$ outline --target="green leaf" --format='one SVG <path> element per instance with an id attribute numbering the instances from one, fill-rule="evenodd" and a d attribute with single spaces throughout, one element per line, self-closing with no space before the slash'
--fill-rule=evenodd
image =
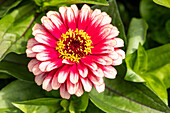
<path id="1" fill-rule="evenodd" d="M 135 82 L 146 82 L 146 85 L 152 89 L 167 105 L 167 91 L 166 91 L 169 87 L 168 83 L 164 82 L 165 81 L 170 80 L 168 77 L 168 74 L 162 70 L 161 70 L 166 64 L 170 63 L 170 59 L 169 61 L 170 55 L 169 53 L 170 51 L 169 47 L 170 48 L 169 44 L 153 49 L 146 51 L 145 50 L 141 45 L 138 46 L 139 42 L 143 44 L 145 42 L 145 38 L 147 27 L 143 27 L 143 31 L 140 31 L 141 33 L 142 34 L 134 33 L 134 37 L 134 39 L 130 37 L 133 37 L 133 35 L 130 34 L 131 33 L 133 34 L 134 31 L 132 29 L 131 31 L 132 25 L 135 27 L 136 25 L 136 31 L 139 30 L 139 22 L 137 22 L 133 24 L 131 21 L 130 27 L 128 33 L 128 42 L 130 42 L 132 43 L 128 43 L 128 47 L 126 59 L 125 59 L 127 67 L 127 72 L 125 78 L 127 80 Z M 152 26 L 156 21 L 149 20 L 150 18 L 150 14 L 148 13 L 143 13 L 151 26 L 152 28 Z M 149 2 L 149 1 L 142 0 L 142 6 L 144 7 L 143 5 Z M 133 49 L 133 44 L 136 45 L 134 50 Z M 137 49 L 136 47 L 138 47 L 138 49 L 137 52 L 133 52 Z M 164 40 L 162 39 L 163 35 L 160 39 L 160 36 L 159 39 Z M 147 12 L 147 8 L 142 10 L 146 10 Z M 143 38 L 139 38 L 140 35 Z M 167 66 L 167 70 L 169 70 Z M 169 27 L 165 28 L 168 29 L 168 28 Z M 152 8 L 152 3 L 151 6 Z M 136 38 L 135 36 L 136 34 Z M 160 77 L 161 75 L 161 79 Z"/>
<path id="2" fill-rule="evenodd" d="M 170 88 L 170 82 L 169 84 L 170 79 L 170 75 L 169 71 L 170 67 L 170 63 L 168 64 L 167 64 L 153 71 L 147 72 L 145 75 L 148 77 L 143 77 L 146 81 L 146 85 L 150 87 L 167 105 L 168 104 L 168 100 L 167 89 Z"/>
<path id="3" fill-rule="evenodd" d="M 170 17 L 169 13 L 170 15 L 170 10 L 168 8 L 162 7 L 156 4 L 151 0 L 141 0 L 140 7 L 140 12 L 143 19 L 145 19 L 149 26 L 148 38 L 153 38 L 151 39 L 157 42 L 162 44 L 166 44 L 170 42 L 170 39 L 167 31 L 166 30 L 165 26 L 167 21 L 168 21 Z"/>
<path id="4" fill-rule="evenodd" d="M 128 80 L 137 82 L 136 78 L 141 77 L 146 83 L 146 85 L 150 87 L 167 105 L 167 98 L 168 100 L 167 92 L 167 88 L 169 88 L 170 86 L 169 82 L 170 78 L 169 72 L 168 72 L 170 68 L 170 44 L 167 44 L 156 48 L 155 48 L 145 51 L 143 47 L 142 49 L 142 46 L 139 46 L 137 53 L 131 54 L 126 57 L 126 60 L 127 68 L 132 70 L 132 71 L 136 73 L 135 77 L 131 77 L 131 73 L 126 72 L 126 77 L 124 77 Z M 137 81 L 139 82 L 144 82 L 142 81 Z"/>
<path id="5" fill-rule="evenodd" d="M 132 18 L 132 20 L 131 20 L 128 32 L 128 45 L 126 55 L 127 53 L 127 55 L 132 53 L 136 51 L 138 48 L 139 43 L 141 43 L 143 45 L 146 39 L 146 35 L 148 27 L 147 23 L 142 19 Z"/>
<path id="6" fill-rule="evenodd" d="M 50 6 L 56 6 L 62 4 L 73 4 L 84 3 L 93 4 L 104 5 L 108 5 L 108 4 L 106 0 L 49 0 L 51 1 L 47 0 L 44 1 L 40 0 L 35 0 L 36 4 L 39 5 L 43 4 L 43 7 Z"/>
<path id="7" fill-rule="evenodd" d="M 3 17 L 0 21 L 0 55 L 0 60 L 2 60 L 5 56 L 7 54 L 10 52 L 23 53 L 25 52 L 26 44 L 25 42 L 29 39 L 24 39 L 27 37 L 23 37 L 29 28 L 32 23 L 34 19 L 33 13 L 35 12 L 33 10 L 34 6 L 30 3 L 28 4 L 23 6 L 17 9 L 16 9 L 12 12 Z"/>
<path id="8" fill-rule="evenodd" d="M 15 81 L 9 84 L 0 91 L 0 109 L 3 110 L 1 109 L 15 108 L 12 104 L 12 102 L 23 101 L 27 100 L 32 99 L 40 98 L 44 96 L 44 94 L 40 87 L 39 87 L 36 85 L 32 83 L 18 80 Z"/>
<path id="9" fill-rule="evenodd" d="M 170 8 L 170 0 L 153 0 L 154 2 L 160 5 Z"/>
<path id="10" fill-rule="evenodd" d="M 0 0 L 0 18 L 4 16 L 4 14 L 5 16 L 7 12 L 11 9 L 17 6 L 22 0 L 16 0 L 18 1 L 14 0 Z"/>
<path id="11" fill-rule="evenodd" d="M 0 72 L 2 72 L 10 75 L 16 78 L 23 80 L 30 81 L 34 81 L 34 75 L 28 71 L 27 65 L 29 60 L 25 55 L 19 55 L 12 53 L 10 54 L 8 54 L 0 63 Z"/>
<path id="12" fill-rule="evenodd" d="M 80 113 L 86 110 L 86 109 L 88 105 L 89 96 L 88 93 L 84 93 L 81 97 L 76 97 L 72 100 L 70 102 L 69 109 L 70 113 Z"/>
<path id="13" fill-rule="evenodd" d="M 5 73 L 0 73 L 0 79 L 6 79 L 11 78 L 11 76 Z"/>
<path id="14" fill-rule="evenodd" d="M 162 46 L 161 46 L 151 49 L 150 48 L 147 52 L 148 56 L 148 70 L 152 70 L 150 71 L 154 70 L 158 69 L 158 68 L 170 63 L 170 58 L 169 60 L 170 56 L 170 43 Z"/>
<path id="15" fill-rule="evenodd" d="M 146 81 L 148 86 L 155 92 L 159 95 L 162 100 L 164 100 L 165 103 L 167 103 L 168 96 L 167 93 L 167 89 L 170 88 L 170 82 L 169 84 L 170 79 L 170 75 L 169 71 L 170 67 L 170 44 L 168 44 L 155 48 L 151 49 L 147 51 L 148 57 L 148 70 L 147 72 L 142 74 L 142 76 Z"/>
<path id="16" fill-rule="evenodd" d="M 0 113 L 24 113 L 18 109 L 14 108 L 6 108 L 4 109 L 0 109 Z"/>
<path id="17" fill-rule="evenodd" d="M 69 106 L 69 101 L 67 100 L 62 100 L 60 103 L 61 107 L 62 105 L 63 110 L 61 110 L 58 112 L 56 113 L 64 113 L 70 111 L 68 110 Z"/>
<path id="18" fill-rule="evenodd" d="M 73 94 L 69 100 L 64 100 L 66 99 L 61 100 L 60 106 L 61 104 L 62 109 L 57 112 L 58 113 L 69 113 L 67 112 L 74 113 L 78 113 L 83 112 L 87 109 L 89 98 L 88 92 L 87 94 L 86 92 L 80 97 L 78 97 L 74 95 Z M 59 90 L 53 90 L 49 92 L 46 92 L 46 95 L 49 97 L 61 98 L 60 95 Z"/>
<path id="19" fill-rule="evenodd" d="M 121 73 L 122 69 L 123 70 L 125 69 L 121 66 L 120 66 L 116 69 L 118 69 L 118 73 L 117 78 L 113 80 L 105 79 L 106 87 L 105 91 L 103 93 L 99 93 L 93 88 L 90 94 L 90 98 L 94 104 L 105 112 L 110 113 L 125 113 L 129 112 L 131 113 L 135 112 L 140 113 L 155 113 L 170 112 L 170 110 L 158 96 L 148 88 L 144 85 L 141 83 L 136 83 L 125 81 L 123 75 L 126 73 Z"/>
<path id="20" fill-rule="evenodd" d="M 168 33 L 169 36 L 170 34 L 170 18 L 166 23 L 166 30 Z"/>
<path id="21" fill-rule="evenodd" d="M 93 112 L 94 113 L 105 113 L 103 111 L 96 106 L 90 101 L 89 102 L 88 106 L 86 110 L 87 113 L 91 113 L 92 110 Z"/>
<path id="22" fill-rule="evenodd" d="M 13 105 L 20 109 L 21 110 L 25 113 L 35 113 L 33 112 L 38 113 L 56 113 L 56 110 L 57 112 L 60 108 L 61 110 L 60 103 L 61 99 L 51 98 L 40 98 L 38 99 L 31 100 L 20 102 L 13 102 Z"/>
<path id="23" fill-rule="evenodd" d="M 148 59 L 147 54 L 145 50 L 141 45 L 140 43 L 137 51 L 137 56 L 136 61 L 134 65 L 134 71 L 136 72 L 140 72 L 141 74 L 147 71 L 148 67 Z"/>
<path id="24" fill-rule="evenodd" d="M 42 5 L 43 1 L 41 0 L 34 0 L 37 5 L 40 6 Z"/>
<path id="25" fill-rule="evenodd" d="M 99 9 L 103 12 L 108 12 L 108 6 L 95 5 L 91 6 L 91 8 L 92 10 Z"/>
<path id="26" fill-rule="evenodd" d="M 116 0 L 109 0 L 109 4 L 107 13 L 111 16 L 112 20 L 112 24 L 116 26 L 120 32 L 119 37 L 123 39 L 125 43 L 125 47 L 127 45 L 127 41 L 124 29 L 124 26 L 121 19 L 117 5 Z"/>
<path id="27" fill-rule="evenodd" d="M 58 90 L 51 90 L 53 91 L 45 92 L 46 96 L 56 98 L 60 98 L 61 96 L 60 95 L 60 91 Z"/>
<path id="28" fill-rule="evenodd" d="M 146 34 L 148 27 L 146 23 L 143 19 L 139 19 L 133 18 L 130 23 L 130 26 L 128 32 L 128 43 L 126 55 L 127 55 L 125 60 L 126 62 L 127 68 L 127 72 L 125 78 L 127 80 L 135 82 L 144 82 L 145 80 L 138 75 L 138 70 L 137 68 L 146 68 L 146 64 L 147 60 L 146 62 L 147 59 L 145 59 L 145 63 L 145 65 L 143 61 L 139 61 L 144 59 L 139 59 L 139 57 L 136 65 L 134 64 L 136 57 L 136 52 L 135 54 L 134 52 L 138 49 L 138 56 L 142 55 L 140 53 L 140 52 L 144 52 L 144 51 L 141 46 L 138 45 L 141 44 L 143 45 L 146 39 Z M 134 54 L 132 54 L 133 52 Z M 135 71 L 134 69 L 135 67 Z M 147 69 L 143 69 L 145 70 Z M 139 47 L 139 50 L 138 48 Z"/>

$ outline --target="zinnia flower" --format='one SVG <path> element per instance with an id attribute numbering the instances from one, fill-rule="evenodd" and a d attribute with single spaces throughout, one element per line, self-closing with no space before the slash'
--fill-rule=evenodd
<path id="1" fill-rule="evenodd" d="M 59 7 L 59 13 L 55 11 L 48 11 L 47 16 L 43 16 L 41 19 L 42 25 L 36 23 L 33 28 L 33 33 L 32 33 L 35 37 L 28 40 L 26 53 L 28 57 L 36 57 L 30 61 L 28 65 L 29 71 L 35 75 L 35 81 L 38 85 L 42 85 L 42 88 L 48 91 L 52 90 L 56 90 L 60 89 L 60 94 L 62 98 L 69 99 L 71 95 L 81 96 L 85 90 L 86 92 L 90 92 L 93 85 L 99 93 L 104 91 L 105 88 L 104 77 L 114 79 L 117 73 L 116 69 L 112 66 L 120 65 L 125 57 L 125 52 L 117 47 L 123 47 L 124 43 L 122 39 L 116 37 L 119 33 L 117 28 L 111 24 L 111 17 L 107 14 L 98 9 L 93 10 L 92 11 L 88 5 L 84 5 L 79 12 L 77 5 L 71 5 L 71 7 Z"/>

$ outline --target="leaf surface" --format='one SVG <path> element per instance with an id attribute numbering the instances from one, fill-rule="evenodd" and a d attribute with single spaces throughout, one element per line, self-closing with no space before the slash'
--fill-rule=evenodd
<path id="1" fill-rule="evenodd" d="M 127 55 L 132 53 L 136 51 L 138 48 L 139 43 L 141 43 L 142 46 L 146 40 L 146 35 L 148 27 L 147 22 L 146 24 L 145 20 L 141 19 L 133 18 L 132 19 L 129 26 L 128 35 L 128 45 L 126 53 Z"/>
<path id="2" fill-rule="evenodd" d="M 167 101 L 168 97 L 167 93 L 167 89 L 170 88 L 170 85 L 168 81 L 170 80 L 169 74 L 170 64 L 170 44 L 167 44 L 156 48 L 150 49 L 146 51 L 142 46 L 139 46 L 139 47 L 136 53 L 131 54 L 126 57 L 126 60 L 127 68 L 131 70 L 137 74 L 132 75 L 137 77 L 132 77 L 131 72 L 130 74 L 127 70 L 126 76 L 126 80 L 137 82 L 146 82 L 146 85 L 154 91 L 166 104 L 168 104 Z M 139 77 L 143 79 L 144 80 L 135 79 Z"/>
<path id="3" fill-rule="evenodd" d="M 88 105 L 89 97 L 88 93 L 84 93 L 81 97 L 76 97 L 72 100 L 70 101 L 69 110 L 70 113 L 76 113 L 80 112 L 80 113 L 86 110 L 86 109 Z"/>
<path id="4" fill-rule="evenodd" d="M 23 101 L 31 99 L 40 98 L 44 96 L 44 92 L 42 91 L 40 87 L 39 87 L 35 84 L 28 82 L 17 80 L 9 84 L 0 91 L 0 110 L 9 109 L 15 108 L 13 109 L 15 112 L 16 108 L 12 105 L 12 102 Z"/>
<path id="5" fill-rule="evenodd" d="M 154 2 L 160 5 L 170 8 L 170 0 L 153 0 Z"/>
<path id="6" fill-rule="evenodd" d="M 149 30 L 148 35 L 149 33 L 148 38 L 153 38 L 151 39 L 157 42 L 162 44 L 166 44 L 170 42 L 169 34 L 167 33 L 170 32 L 166 30 L 166 24 L 167 22 L 170 18 L 170 9 L 165 7 L 163 7 L 154 3 L 153 0 L 141 0 L 140 7 L 140 13 L 142 17 L 147 23 L 149 27 L 148 32 Z M 170 1 L 168 0 L 167 0 L 165 1 Z M 161 1 L 163 0 L 159 0 Z"/>
<path id="7" fill-rule="evenodd" d="M 5 16 L 7 12 L 11 9 L 15 7 L 20 3 L 21 3 L 22 0 L 16 0 L 18 1 L 14 0 L 0 0 L 0 18 L 4 16 L 4 14 Z"/>
<path id="8" fill-rule="evenodd" d="M 26 48 L 26 41 L 28 40 L 27 37 L 24 37 L 25 34 L 31 25 L 34 19 L 34 14 L 33 16 L 34 11 L 33 10 L 34 6 L 30 3 L 16 9 L 12 12 L 3 17 L 0 21 L 0 55 L 0 60 L 2 60 L 9 52 L 24 53 Z"/>
<path id="9" fill-rule="evenodd" d="M 138 65 L 134 63 L 136 58 L 136 53 L 134 53 L 138 48 L 139 44 L 143 45 L 146 39 L 146 35 L 147 29 L 148 27 L 146 23 L 143 19 L 139 19 L 133 18 L 130 23 L 130 26 L 128 32 L 128 43 L 126 55 L 126 59 L 125 59 L 127 67 L 127 72 L 125 78 L 127 80 L 135 82 L 144 82 L 143 78 L 140 77 L 137 72 L 137 69 L 139 66 L 140 65 L 140 67 L 147 67 L 145 66 L 146 62 L 145 64 L 141 63 L 140 64 L 140 59 L 138 57 L 138 62 L 135 62 L 139 64 Z M 143 50 L 140 51 L 143 52 Z M 137 53 L 140 54 L 140 52 Z M 135 67 L 135 71 L 134 69 Z"/>
<path id="10" fill-rule="evenodd" d="M 91 4 L 104 5 L 108 5 L 108 2 L 105 0 L 51 0 L 47 1 L 47 0 L 46 1 L 40 0 L 34 0 L 37 5 L 41 6 L 42 4 L 43 7 L 50 6 L 55 6 L 63 4 L 71 4 L 86 3 Z"/>
<path id="11" fill-rule="evenodd" d="M 34 76 L 30 71 L 29 73 L 27 65 L 29 61 L 29 57 L 28 59 L 25 55 L 18 55 L 14 53 L 11 53 L 7 55 L 0 63 L 0 72 L 10 75 L 21 80 L 32 81 L 34 81 Z"/>
<path id="12" fill-rule="evenodd" d="M 35 113 L 33 112 L 38 113 L 56 113 L 56 110 L 57 112 L 60 108 L 61 110 L 60 103 L 61 99 L 51 98 L 39 98 L 37 99 L 31 100 L 20 102 L 13 102 L 13 105 L 20 109 L 21 110 L 25 113 Z"/>
<path id="13" fill-rule="evenodd" d="M 116 68 L 118 69 L 118 73 L 117 78 L 113 80 L 105 79 L 106 87 L 105 91 L 104 92 L 99 94 L 93 87 L 93 89 L 90 94 L 90 98 L 94 104 L 104 111 L 104 112 L 111 113 L 115 112 L 118 113 L 125 113 L 129 112 L 130 113 L 134 112 L 141 113 L 155 113 L 170 112 L 170 110 L 158 96 L 143 84 L 141 83 L 137 83 L 129 82 L 124 80 L 123 77 L 124 74 L 121 72 L 123 68 L 122 67 Z"/>

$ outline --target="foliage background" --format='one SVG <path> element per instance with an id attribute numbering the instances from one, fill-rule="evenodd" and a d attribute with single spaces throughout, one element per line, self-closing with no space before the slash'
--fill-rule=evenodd
<path id="1" fill-rule="evenodd" d="M 94 112 L 99 113 L 105 112 L 112 113 L 127 113 L 131 112 L 144 113 L 159 113 L 164 112 L 169 113 L 170 111 L 168 106 L 170 102 L 170 95 L 170 71 L 170 0 L 126 0 L 69 0 L 0 0 L 0 113 L 44 113 L 69 113 L 67 112 L 76 113 L 90 113 Z M 58 8 L 63 5 L 70 6 L 70 4 L 77 4 L 80 8 L 84 3 L 89 4 L 92 9 L 98 8 L 108 13 L 112 18 L 112 24 L 118 27 L 120 33 L 119 37 L 123 39 L 125 43 L 125 47 L 123 48 L 126 52 L 126 58 L 122 65 L 115 67 L 118 71 L 117 78 L 113 80 L 105 79 L 106 89 L 103 93 L 97 93 L 94 88 L 90 93 L 85 93 L 79 98 L 73 95 L 69 100 L 62 99 L 59 94 L 59 91 L 54 91 L 47 92 L 41 89 L 41 86 L 37 86 L 34 82 L 34 75 L 27 70 L 27 65 L 30 59 L 26 57 L 25 52 L 27 40 L 32 37 L 32 26 L 36 23 L 40 23 L 40 19 L 44 14 L 50 10 L 58 11 Z"/>

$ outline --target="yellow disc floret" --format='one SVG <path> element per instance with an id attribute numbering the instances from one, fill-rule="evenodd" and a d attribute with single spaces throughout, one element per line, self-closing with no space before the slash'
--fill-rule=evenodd
<path id="1" fill-rule="evenodd" d="M 91 38 L 87 33 L 82 30 L 79 30 L 77 29 L 74 31 L 70 29 L 66 32 L 67 33 L 61 35 L 60 39 L 57 41 L 57 45 L 56 49 L 60 54 L 59 58 L 60 56 L 62 59 L 66 59 L 70 60 L 74 62 L 79 62 L 79 60 L 87 55 L 91 54 L 91 48 L 93 48 L 91 39 L 89 38 Z"/>

